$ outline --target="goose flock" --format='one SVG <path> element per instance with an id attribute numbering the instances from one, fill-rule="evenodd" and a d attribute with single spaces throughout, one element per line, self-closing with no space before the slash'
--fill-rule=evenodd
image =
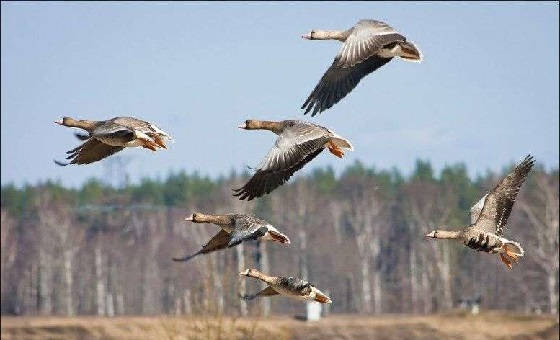
<path id="1" fill-rule="evenodd" d="M 410 62 L 421 62 L 423 58 L 419 48 L 386 23 L 375 20 L 361 20 L 350 29 L 342 31 L 313 30 L 301 37 L 310 40 L 337 40 L 343 43 L 333 62 L 301 107 L 305 114 L 317 115 L 330 108 L 350 93 L 362 79 L 396 57 Z M 241 200 L 251 200 L 270 193 L 288 181 L 290 177 L 326 149 L 336 157 L 342 158 L 346 150 L 354 150 L 351 142 L 328 128 L 308 122 L 296 120 L 273 121 L 255 120 L 246 120 L 239 128 L 247 130 L 269 130 L 278 136 L 274 145 L 246 184 L 233 190 L 233 196 Z M 472 249 L 498 255 L 509 270 L 525 254 L 521 245 L 504 237 L 508 219 L 520 189 L 535 162 L 531 155 L 527 155 L 519 165 L 471 208 L 471 224 L 459 230 L 434 230 L 424 236 L 428 238 L 457 240 Z M 67 162 L 55 161 L 58 165 L 65 166 L 71 164 L 82 165 L 99 161 L 129 147 L 140 147 L 155 151 L 166 148 L 166 142 L 172 140 L 171 136 L 152 123 L 131 117 L 118 117 L 103 121 L 79 120 L 65 117 L 55 123 L 60 125 L 84 130 L 87 134 L 76 133 L 75 136 L 84 143 L 67 152 Z M 290 239 L 269 222 L 254 216 L 235 213 L 216 215 L 195 212 L 185 220 L 195 223 L 214 224 L 220 228 L 219 232 L 214 236 L 196 253 L 172 259 L 184 262 L 201 255 L 233 247 L 250 240 L 264 240 L 289 245 Z M 254 295 L 241 296 L 246 300 L 277 295 L 283 295 L 301 300 L 331 303 L 332 299 L 308 282 L 294 277 L 270 276 L 255 269 L 247 269 L 239 275 L 256 278 L 269 286 Z"/>

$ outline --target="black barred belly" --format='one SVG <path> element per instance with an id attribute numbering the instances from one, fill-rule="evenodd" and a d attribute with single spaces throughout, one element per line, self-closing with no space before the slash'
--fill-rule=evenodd
<path id="1" fill-rule="evenodd" d="M 496 253 L 502 247 L 503 243 L 499 239 L 499 238 L 495 236 L 490 234 L 481 233 L 476 236 L 470 237 L 466 243 L 465 243 L 468 248 L 474 249 L 478 251 L 482 251 L 490 253 Z"/>

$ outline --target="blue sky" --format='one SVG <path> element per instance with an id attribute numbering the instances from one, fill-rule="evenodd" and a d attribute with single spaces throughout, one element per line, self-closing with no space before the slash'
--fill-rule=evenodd
<path id="1" fill-rule="evenodd" d="M 356 149 L 342 161 L 324 152 L 304 170 L 331 164 L 338 172 L 356 159 L 379 168 L 397 167 L 409 174 L 417 158 L 431 160 L 436 170 L 459 161 L 466 163 L 472 175 L 490 170 L 497 171 L 531 152 L 547 169 L 559 167 L 558 3 L 477 3 L 366 3 L 132 3 L 31 3 L 1 2 L 1 182 L 30 183 L 56 178 L 73 187 L 91 176 L 100 177 L 107 173 L 107 160 L 92 165 L 59 167 L 52 163 L 78 144 L 71 131 L 52 122 L 64 115 L 85 119 L 101 119 L 130 115 L 153 122 L 173 135 L 176 141 L 167 151 L 153 153 L 147 150 L 128 149 L 120 153 L 128 163 L 126 170 L 134 181 L 144 176 L 161 177 L 180 169 L 216 176 L 256 165 L 272 145 L 275 136 L 269 132 L 243 131 L 235 127 L 246 119 L 304 119 L 329 127 L 352 141 Z M 313 118 L 303 115 L 299 108 L 338 52 L 339 42 L 302 40 L 301 35 L 312 29 L 347 29 L 364 17 L 385 21 L 417 44 L 424 54 L 424 63 L 416 64 L 396 59 L 363 80 L 355 90 L 334 107 Z"/>

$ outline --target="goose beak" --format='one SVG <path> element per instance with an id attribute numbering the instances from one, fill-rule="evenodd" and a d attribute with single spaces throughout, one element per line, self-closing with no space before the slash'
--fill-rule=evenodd
<path id="1" fill-rule="evenodd" d="M 425 235 L 425 238 L 435 238 L 435 231 L 432 231 L 428 233 Z"/>
<path id="2" fill-rule="evenodd" d="M 243 124 L 238 126 L 238 128 L 242 129 L 246 129 L 246 124 L 245 123 Z"/>
<path id="3" fill-rule="evenodd" d="M 302 36 L 303 39 L 311 40 L 311 33 L 309 33 L 311 32 L 307 33 L 303 35 Z"/>
<path id="4" fill-rule="evenodd" d="M 60 125 L 63 125 L 63 120 L 61 119 L 57 120 L 53 122 Z"/>
<path id="5" fill-rule="evenodd" d="M 193 215 L 190 216 L 186 218 L 185 217 L 185 221 L 193 221 Z"/>

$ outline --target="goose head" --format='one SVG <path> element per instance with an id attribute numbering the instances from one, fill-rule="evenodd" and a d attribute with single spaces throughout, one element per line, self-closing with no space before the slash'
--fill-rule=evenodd
<path id="1" fill-rule="evenodd" d="M 252 269 L 247 269 L 239 273 L 239 275 L 244 276 L 253 277 L 257 276 L 261 273 L 255 269 L 254 269 L 250 268 Z"/>
<path id="2" fill-rule="evenodd" d="M 314 40 L 314 37 L 315 31 L 313 30 L 303 35 L 302 36 L 303 39 L 312 40 Z"/>
<path id="3" fill-rule="evenodd" d="M 425 235 L 426 238 L 437 238 L 437 235 L 438 231 L 436 230 L 434 230 L 430 232 Z"/>
<path id="4" fill-rule="evenodd" d="M 242 129 L 249 130 L 261 129 L 262 127 L 262 122 L 258 120 L 247 120 L 242 124 L 238 126 L 238 127 Z"/>
<path id="5" fill-rule="evenodd" d="M 195 222 L 201 222 L 201 220 L 203 216 L 203 214 L 196 212 L 192 214 L 188 217 L 184 219 L 187 221 Z"/>

